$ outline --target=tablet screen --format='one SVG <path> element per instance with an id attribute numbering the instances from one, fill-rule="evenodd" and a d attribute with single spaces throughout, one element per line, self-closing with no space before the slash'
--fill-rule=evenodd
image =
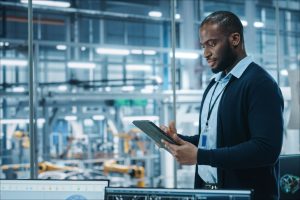
<path id="1" fill-rule="evenodd" d="M 139 128 L 145 133 L 153 140 L 156 142 L 159 147 L 164 148 L 165 148 L 163 143 L 161 141 L 162 139 L 172 144 L 174 144 L 179 145 L 175 140 L 168 135 L 152 122 L 148 120 L 136 120 L 132 122 L 132 123 Z"/>

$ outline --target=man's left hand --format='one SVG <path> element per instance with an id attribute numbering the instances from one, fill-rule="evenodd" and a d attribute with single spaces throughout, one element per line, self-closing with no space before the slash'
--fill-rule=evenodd
<path id="1" fill-rule="evenodd" d="M 194 145 L 193 144 L 183 140 L 176 135 L 174 135 L 173 138 L 179 145 L 175 145 L 168 142 L 164 140 L 161 142 L 163 142 L 165 146 L 169 151 L 175 158 L 180 164 L 187 165 L 193 165 L 197 163 L 197 156 L 198 148 Z"/>

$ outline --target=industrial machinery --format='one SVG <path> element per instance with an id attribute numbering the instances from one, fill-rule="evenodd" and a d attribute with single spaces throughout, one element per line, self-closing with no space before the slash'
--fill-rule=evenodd
<path id="1" fill-rule="evenodd" d="M 38 172 L 41 173 L 48 171 L 77 171 L 80 169 L 76 167 L 65 166 L 61 166 L 53 164 L 49 162 L 41 162 L 38 164 L 39 170 Z M 6 173 L 15 172 L 22 170 L 29 170 L 30 166 L 30 164 L 14 164 L 10 165 L 2 165 L 1 167 L 1 171 L 3 171 L 6 175 Z"/>
<path id="2" fill-rule="evenodd" d="M 107 174 L 111 172 L 121 173 L 122 174 L 126 174 L 130 175 L 131 178 L 134 178 L 138 180 L 137 182 L 137 186 L 140 187 L 145 187 L 144 177 L 145 177 L 144 167 L 135 165 L 129 165 L 129 166 L 117 164 L 116 161 L 112 160 L 104 162 L 103 169 L 104 173 Z"/>

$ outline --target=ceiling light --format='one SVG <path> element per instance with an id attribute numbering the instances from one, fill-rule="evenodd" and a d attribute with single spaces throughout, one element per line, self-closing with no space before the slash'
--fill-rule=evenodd
<path id="1" fill-rule="evenodd" d="M 264 23 L 262 22 L 257 21 L 253 23 L 253 26 L 257 28 L 263 28 L 264 27 Z"/>
<path id="2" fill-rule="evenodd" d="M 146 88 L 141 89 L 141 93 L 146 93 L 144 94 L 152 93 L 154 93 L 152 92 L 156 89 L 155 88 L 153 85 L 149 85 L 145 87 Z"/>
<path id="3" fill-rule="evenodd" d="M 71 4 L 69 2 L 59 1 L 38 0 L 32 0 L 32 4 L 39 5 L 48 6 L 57 7 L 61 7 L 66 8 L 71 6 Z M 25 3 L 28 4 L 28 0 L 21 0 L 21 3 Z"/>
<path id="4" fill-rule="evenodd" d="M 96 51 L 98 54 L 102 54 L 117 55 L 129 55 L 130 51 L 129 53 L 129 50 L 125 49 L 117 49 L 101 48 L 97 48 Z"/>
<path id="5" fill-rule="evenodd" d="M 175 14 L 175 19 L 177 19 L 177 20 L 181 18 L 181 15 L 179 14 Z"/>
<path id="6" fill-rule="evenodd" d="M 142 50 L 136 49 L 134 49 L 130 51 L 132 55 L 133 54 L 142 54 L 143 53 Z"/>
<path id="7" fill-rule="evenodd" d="M 2 65 L 9 66 L 18 66 L 22 67 L 27 66 L 27 61 L 25 60 L 9 59 L 0 59 L 0 66 L 4 66 Z"/>
<path id="8" fill-rule="evenodd" d="M 122 87 L 122 91 L 130 92 L 128 91 L 134 91 L 135 87 L 133 86 L 124 86 Z"/>
<path id="9" fill-rule="evenodd" d="M 27 124 L 29 123 L 29 119 L 0 119 L 0 124 Z M 45 121 L 45 119 L 43 118 L 38 118 L 37 121 L 37 123 L 44 123 Z"/>
<path id="10" fill-rule="evenodd" d="M 151 11 L 147 14 L 151 17 L 155 17 L 158 18 L 162 17 L 162 13 L 159 11 Z"/>
<path id="11" fill-rule="evenodd" d="M 19 87 L 13 87 L 12 90 L 14 92 L 25 92 L 25 88 L 21 86 Z"/>
<path id="12" fill-rule="evenodd" d="M 5 42 L 4 44 L 5 46 L 9 46 L 10 43 L 9 42 Z"/>
<path id="13" fill-rule="evenodd" d="M 82 46 L 81 49 L 81 51 L 85 51 L 86 49 L 86 47 Z"/>
<path id="14" fill-rule="evenodd" d="M 77 120 L 77 116 L 66 116 L 63 118 L 67 121 L 76 121 Z"/>
<path id="15" fill-rule="evenodd" d="M 159 84 L 163 83 L 162 82 L 162 78 L 159 76 L 151 76 L 148 78 L 153 79 Z"/>
<path id="16" fill-rule="evenodd" d="M 1 47 L 4 46 L 4 42 L 1 41 L 0 44 Z"/>
<path id="17" fill-rule="evenodd" d="M 158 121 L 159 119 L 159 117 L 157 116 L 124 116 L 123 119 L 125 121 L 131 122 L 135 120 L 143 120 Z"/>
<path id="18" fill-rule="evenodd" d="M 190 52 L 175 52 L 175 56 L 176 58 L 187 59 L 196 59 L 200 56 L 199 55 L 198 53 Z M 172 51 L 170 54 L 170 57 L 173 57 Z"/>
<path id="19" fill-rule="evenodd" d="M 105 91 L 108 92 L 110 92 L 111 91 L 111 87 L 105 87 Z"/>
<path id="20" fill-rule="evenodd" d="M 60 85 L 59 87 L 58 85 L 58 90 L 63 91 L 67 91 L 67 89 L 68 89 L 66 85 Z"/>
<path id="21" fill-rule="evenodd" d="M 139 64 L 129 64 L 131 65 L 126 65 L 126 70 L 131 71 L 151 71 L 152 67 L 151 65 Z"/>
<path id="22" fill-rule="evenodd" d="M 241 20 L 242 25 L 245 27 L 249 24 L 248 23 L 246 20 Z"/>
<path id="23" fill-rule="evenodd" d="M 145 50 L 142 52 L 146 55 L 155 55 L 157 52 L 154 50 Z"/>
<path id="24" fill-rule="evenodd" d="M 280 71 L 280 74 L 283 76 L 288 76 L 288 70 L 284 69 Z"/>
<path id="25" fill-rule="evenodd" d="M 66 50 L 67 48 L 67 46 L 65 45 L 56 45 L 56 49 L 59 50 Z"/>
<path id="26" fill-rule="evenodd" d="M 101 115 L 95 115 L 92 117 L 94 121 L 95 120 L 101 121 L 105 119 L 105 116 Z"/>
<path id="27" fill-rule="evenodd" d="M 96 64 L 95 63 L 87 62 L 68 62 L 67 65 L 69 68 L 84 69 L 92 69 L 96 67 Z"/>
<path id="28" fill-rule="evenodd" d="M 84 121 L 83 122 L 86 127 L 92 127 L 94 123 L 92 119 L 84 119 Z"/>
<path id="29" fill-rule="evenodd" d="M 199 121 L 196 121 L 192 124 L 196 127 L 200 126 L 199 125 Z"/>

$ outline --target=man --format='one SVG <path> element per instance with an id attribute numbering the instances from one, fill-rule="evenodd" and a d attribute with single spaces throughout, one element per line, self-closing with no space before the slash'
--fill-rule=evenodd
<path id="1" fill-rule="evenodd" d="M 243 27 L 238 17 L 231 12 L 219 11 L 211 14 L 204 19 L 200 26 L 200 36 L 205 58 L 215 74 L 204 93 L 200 109 L 199 134 L 192 136 L 177 135 L 174 123 L 170 123 L 169 127 L 161 127 L 181 145 L 174 145 L 164 141 L 165 145 L 180 164 L 192 165 L 196 164 L 195 181 L 195 188 L 254 189 L 254 199 L 279 199 L 279 163 L 278 158 L 281 150 L 283 133 L 283 100 L 281 92 L 278 86 L 271 76 L 262 68 L 252 61 L 246 54 L 243 35 Z"/>

